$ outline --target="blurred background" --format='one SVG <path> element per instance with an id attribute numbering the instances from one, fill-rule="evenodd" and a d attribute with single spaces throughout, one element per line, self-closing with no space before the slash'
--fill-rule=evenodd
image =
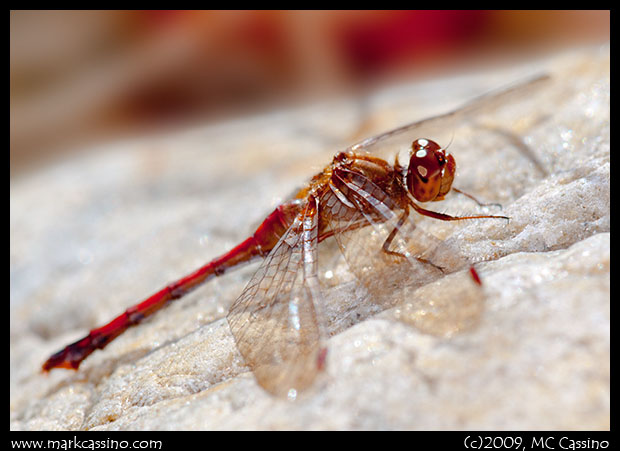
<path id="1" fill-rule="evenodd" d="M 610 35 L 610 11 L 10 11 L 10 87 L 11 129 L 10 157 L 11 177 L 69 155 L 95 148 L 93 144 L 162 130 L 190 126 L 335 95 L 354 95 L 386 84 L 445 75 L 517 61 L 574 46 L 607 42 Z"/>

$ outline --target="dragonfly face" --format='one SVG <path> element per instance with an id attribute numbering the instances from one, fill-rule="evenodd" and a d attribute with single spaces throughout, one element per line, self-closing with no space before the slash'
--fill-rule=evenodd
<path id="1" fill-rule="evenodd" d="M 421 202 L 435 201 L 442 200 L 449 191 L 453 181 L 456 168 L 456 164 L 452 155 L 447 153 L 436 142 L 426 139 L 416 139 L 412 144 L 411 154 L 406 179 L 408 189 L 415 199 Z"/>

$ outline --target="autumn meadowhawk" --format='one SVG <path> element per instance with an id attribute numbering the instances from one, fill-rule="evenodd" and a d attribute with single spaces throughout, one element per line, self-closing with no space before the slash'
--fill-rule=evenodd
<path id="1" fill-rule="evenodd" d="M 418 224 L 421 217 L 441 221 L 453 221 L 509 218 L 497 215 L 452 216 L 423 207 L 419 204 L 442 200 L 452 189 L 456 168 L 455 157 L 434 140 L 435 133 L 476 114 L 479 110 L 490 111 L 546 80 L 548 76 L 540 76 L 512 87 L 480 97 L 451 112 L 401 127 L 360 142 L 335 155 L 330 163 L 295 194 L 269 214 L 251 236 L 228 252 L 212 260 L 194 272 L 174 282 L 127 310 L 104 326 L 91 330 L 88 335 L 51 356 L 43 365 L 43 371 L 59 368 L 77 369 L 83 360 L 96 350 L 104 347 L 127 329 L 209 280 L 245 263 L 262 259 L 261 264 L 229 311 L 227 319 L 238 349 L 260 385 L 271 393 L 286 396 L 309 387 L 324 366 L 327 351 L 322 289 L 318 271 L 318 245 L 329 238 L 337 244 L 350 270 L 376 303 L 385 306 L 394 305 L 394 292 L 401 286 L 419 287 L 446 273 L 470 267 L 471 278 L 480 283 L 476 271 L 456 250 Z M 380 149 L 394 150 L 393 164 L 376 155 Z M 400 162 L 398 152 L 407 147 L 406 155 Z"/>

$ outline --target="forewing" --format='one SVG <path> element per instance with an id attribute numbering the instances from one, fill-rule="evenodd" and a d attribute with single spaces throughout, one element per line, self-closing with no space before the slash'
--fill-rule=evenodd
<path id="1" fill-rule="evenodd" d="M 550 76 L 542 74 L 510 86 L 480 96 L 451 111 L 405 125 L 354 144 L 347 149 L 356 152 L 366 152 L 382 156 L 393 155 L 395 151 L 407 149 L 415 139 L 422 138 L 431 139 L 441 143 L 449 142 L 455 134 L 462 138 L 462 134 L 456 130 L 462 126 L 468 126 L 484 117 L 491 117 L 504 107 L 533 98 L 531 93 L 544 86 L 550 80 Z"/>
<path id="2" fill-rule="evenodd" d="M 305 208 L 262 263 L 228 313 L 227 319 L 238 348 L 259 384 L 269 392 L 278 396 L 292 396 L 311 385 L 320 369 L 321 333 L 315 302 L 319 302 L 320 292 L 316 275 L 316 207 L 311 205 Z"/>

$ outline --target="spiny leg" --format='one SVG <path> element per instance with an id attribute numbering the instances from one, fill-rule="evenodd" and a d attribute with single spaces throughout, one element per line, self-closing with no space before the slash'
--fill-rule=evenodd
<path id="1" fill-rule="evenodd" d="M 408 208 L 403 213 L 385 241 L 382 246 L 382 251 L 389 255 L 406 260 L 406 256 L 402 253 L 390 250 L 389 248 L 391 244 L 396 236 L 398 232 L 404 223 L 409 214 Z"/>
<path id="2" fill-rule="evenodd" d="M 496 207 L 502 208 L 502 205 L 498 203 L 483 203 L 473 196 L 457 188 L 453 187 L 452 186 L 452 191 L 456 192 L 465 196 L 477 203 L 478 206 L 483 207 L 495 206 Z"/>
<path id="3" fill-rule="evenodd" d="M 394 251 L 388 250 L 395 237 L 409 215 L 409 210 L 405 209 L 402 215 L 399 219 L 397 223 L 385 241 L 382 246 L 382 251 L 388 254 L 408 261 L 406 255 L 402 253 Z M 436 269 L 440 270 L 443 274 L 444 271 L 443 268 L 435 264 L 429 260 L 425 259 L 421 257 L 415 257 L 417 261 L 421 263 L 430 265 Z"/>
<path id="4" fill-rule="evenodd" d="M 496 215 L 484 215 L 462 216 L 453 216 L 425 209 L 418 205 L 410 199 L 408 199 L 410 204 L 419 214 L 441 220 L 446 221 L 454 221 L 472 219 L 481 219 L 485 218 L 502 219 L 508 220 L 509 222 L 510 218 L 506 216 Z"/>

